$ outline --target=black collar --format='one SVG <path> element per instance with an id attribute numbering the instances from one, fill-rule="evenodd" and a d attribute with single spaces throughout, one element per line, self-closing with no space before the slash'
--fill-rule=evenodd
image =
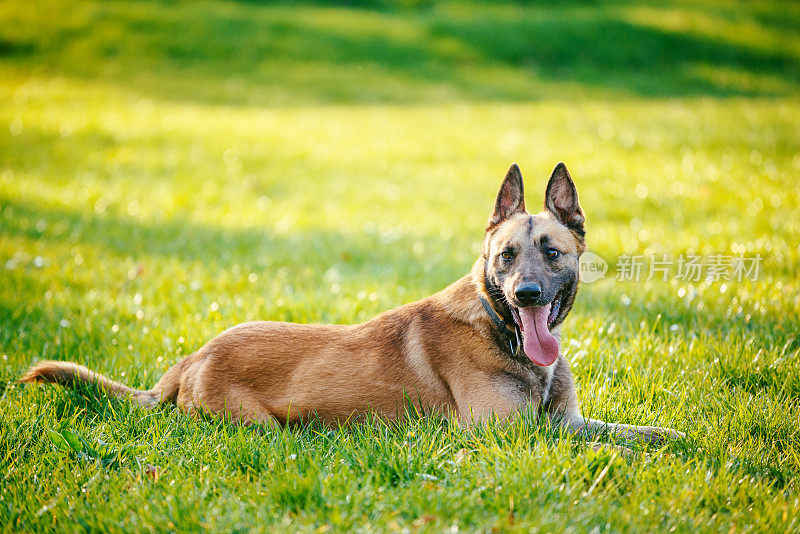
<path id="1" fill-rule="evenodd" d="M 479 295 L 480 300 L 483 307 L 491 320 L 501 333 L 506 337 L 509 342 L 511 353 L 516 356 L 519 352 L 521 344 L 520 337 L 520 332 L 516 326 L 513 327 L 508 325 L 503 319 L 494 309 L 489 302 L 483 295 Z"/>

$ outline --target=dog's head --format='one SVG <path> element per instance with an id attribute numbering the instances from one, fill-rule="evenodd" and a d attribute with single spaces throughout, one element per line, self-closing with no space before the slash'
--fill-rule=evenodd
<path id="1" fill-rule="evenodd" d="M 522 175 L 516 163 L 511 165 L 501 186 L 485 235 L 483 247 L 484 269 L 484 283 L 489 300 L 497 311 L 515 323 L 522 332 L 524 352 L 534 363 L 544 366 L 552 364 L 558 356 L 558 341 L 550 332 L 563 321 L 572 307 L 579 283 L 579 257 L 585 249 L 584 215 L 579 204 L 576 188 L 564 164 L 560 162 L 553 171 L 546 188 L 543 211 L 533 216 L 526 211 Z"/>

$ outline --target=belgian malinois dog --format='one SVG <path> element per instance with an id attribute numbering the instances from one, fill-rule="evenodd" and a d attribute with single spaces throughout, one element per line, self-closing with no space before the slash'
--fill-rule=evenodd
<path id="1" fill-rule="evenodd" d="M 559 353 L 559 328 L 572 307 L 579 286 L 579 257 L 585 249 L 584 214 L 579 204 L 576 188 L 563 162 L 554 168 L 546 188 L 543 211 L 532 216 L 525 209 L 522 174 L 516 164 L 511 165 L 501 186 L 484 237 L 482 251 L 470 273 L 433 296 L 389 310 L 360 325 L 306 325 L 277 322 L 250 322 L 227 330 L 169 369 L 151 390 L 135 390 L 71 362 L 43 361 L 31 368 L 21 381 L 59 383 L 94 382 L 110 395 L 131 398 L 147 407 L 170 402 L 192 414 L 200 410 L 226 416 L 245 423 L 284 424 L 312 418 L 332 426 L 374 412 L 391 421 L 404 415 L 409 397 L 427 413 L 437 412 L 467 425 L 495 416 L 505 418 L 528 406 L 575 431 L 607 431 L 625 438 L 659 441 L 682 433 L 664 428 L 611 424 L 582 417 L 568 361 Z"/>

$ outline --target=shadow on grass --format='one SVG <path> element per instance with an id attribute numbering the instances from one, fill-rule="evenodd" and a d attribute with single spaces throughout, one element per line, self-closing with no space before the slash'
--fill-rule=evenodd
<path id="1" fill-rule="evenodd" d="M 459 266 L 450 261 L 456 242 L 436 236 L 422 236 L 432 252 L 416 261 L 409 261 L 415 243 L 420 239 L 420 235 L 394 235 L 388 238 L 377 231 L 354 233 L 342 233 L 332 228 L 316 228 L 278 235 L 263 227 L 229 228 L 199 224 L 177 217 L 162 222 L 143 223 L 122 215 L 107 213 L 100 215 L 57 207 L 43 206 L 0 198 L 0 207 L 13 213 L 12 217 L 3 221 L 2 235 L 58 245 L 66 243 L 103 249 L 103 253 L 139 260 L 155 257 L 174 259 L 186 265 L 199 264 L 210 270 L 230 270 L 236 266 L 244 273 L 278 269 L 283 267 L 296 270 L 311 268 L 319 272 L 320 281 L 328 269 L 335 266 L 345 278 L 362 279 L 367 276 L 376 279 L 386 277 L 408 280 L 422 285 L 422 290 L 432 292 L 443 288 L 438 284 L 452 282 L 469 271 L 471 263 Z M 30 221 L 42 221 L 46 230 L 41 232 Z M 430 273 L 434 266 L 442 276 Z"/>
<path id="2" fill-rule="evenodd" d="M 90 9 L 64 13 L 69 23 L 1 39 L 0 61 L 55 71 L 72 76 L 111 80 L 160 99 L 237 105 L 303 102 L 425 102 L 454 100 L 521 101 L 559 95 L 566 87 L 581 92 L 650 97 L 709 95 L 714 96 L 769 96 L 794 94 L 800 84 L 800 60 L 788 49 L 763 49 L 687 31 L 674 31 L 629 21 L 623 4 L 603 3 L 545 5 L 535 2 L 460 6 L 430 2 L 409 2 L 411 8 L 379 2 L 340 2 L 338 7 L 322 7 L 317 3 L 207 3 L 202 8 L 160 2 L 99 4 Z M 724 22 L 728 14 L 685 5 L 677 7 L 686 16 L 717 16 Z M 762 28 L 780 33 L 787 30 L 764 22 Z M 770 12 L 753 13 L 751 19 L 770 17 Z"/>

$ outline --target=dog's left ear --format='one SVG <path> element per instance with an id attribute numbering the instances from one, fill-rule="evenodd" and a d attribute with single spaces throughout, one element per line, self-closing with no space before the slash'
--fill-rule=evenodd
<path id="1" fill-rule="evenodd" d="M 554 169 L 547 185 L 544 204 L 545 209 L 550 212 L 563 224 L 582 236 L 585 232 L 584 227 L 585 218 L 579 203 L 577 191 L 564 163 L 560 161 Z"/>
<path id="2" fill-rule="evenodd" d="M 525 207 L 523 181 L 520 169 L 516 163 L 512 163 L 507 172 L 496 199 L 495 207 L 489 222 L 490 228 L 499 224 L 516 213 L 525 213 Z"/>

